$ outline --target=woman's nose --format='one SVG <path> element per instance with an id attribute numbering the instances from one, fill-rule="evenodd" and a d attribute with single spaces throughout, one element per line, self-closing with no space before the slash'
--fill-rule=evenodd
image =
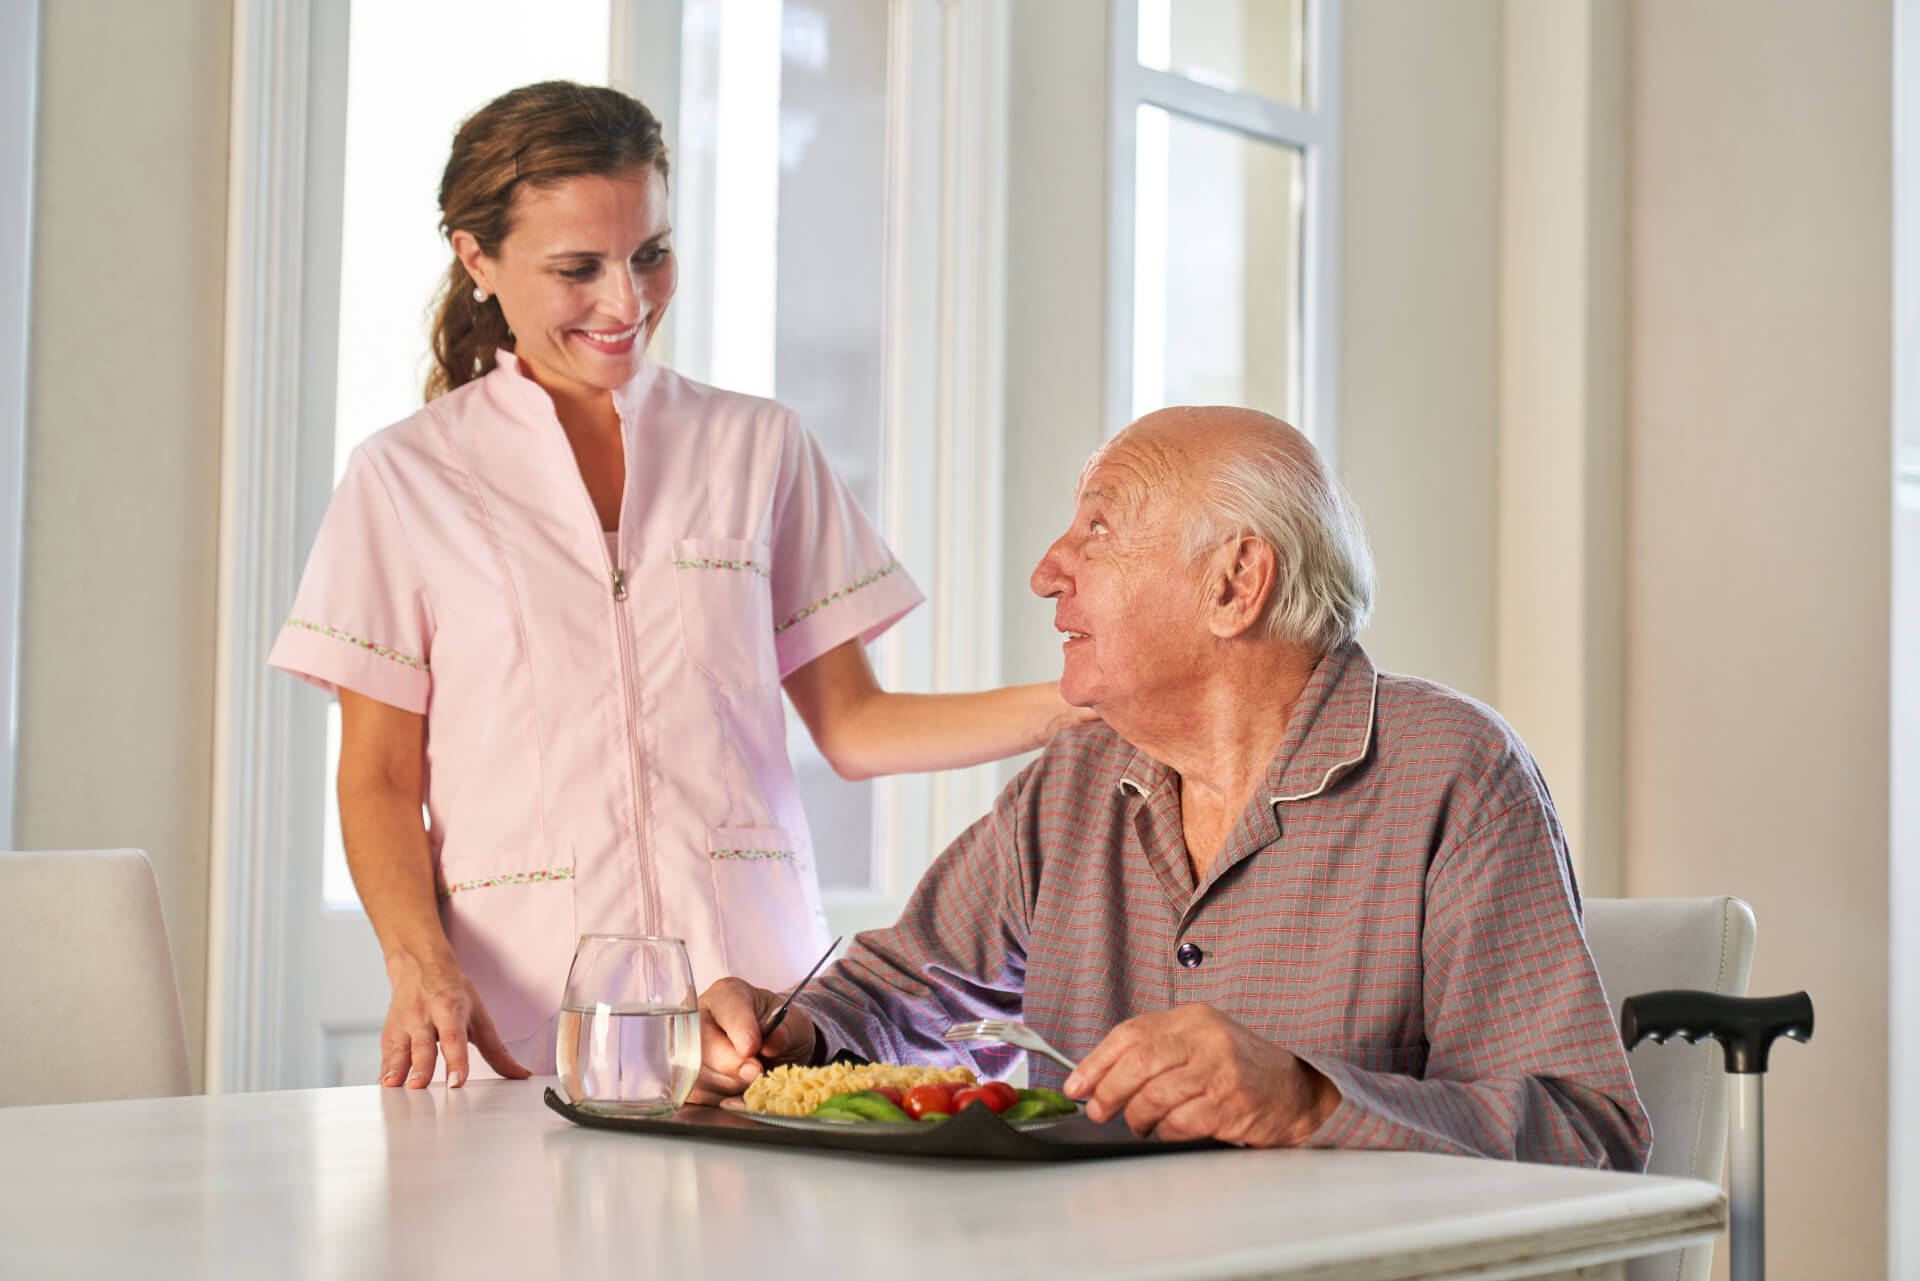
<path id="1" fill-rule="evenodd" d="M 639 310 L 639 289 L 629 268 L 606 273 L 607 284 L 602 293 L 601 305 L 604 310 L 625 321 L 637 318 Z"/>

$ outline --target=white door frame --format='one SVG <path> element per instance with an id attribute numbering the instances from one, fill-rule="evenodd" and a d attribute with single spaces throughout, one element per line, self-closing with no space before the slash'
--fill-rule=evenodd
<path id="1" fill-rule="evenodd" d="M 345 108 L 348 5 L 304 0 L 235 0 L 230 158 L 220 586 L 206 1080 L 208 1092 L 276 1088 L 288 1083 L 303 1055 L 289 1040 L 318 1025 L 287 975 L 315 945 L 312 909 L 320 900 L 319 860 L 292 854 L 321 831 L 325 736 L 324 704 L 265 664 L 330 494 L 333 469 L 331 432 L 301 430 L 301 423 L 330 422 L 334 400 Z"/>
<path id="2" fill-rule="evenodd" d="M 21 576 L 23 541 L 23 497 L 29 380 L 40 14 L 40 0 L 22 0 L 0 7 L 0 86 L 11 85 L 0 97 L 0 831 L 10 848 L 14 845 Z"/>

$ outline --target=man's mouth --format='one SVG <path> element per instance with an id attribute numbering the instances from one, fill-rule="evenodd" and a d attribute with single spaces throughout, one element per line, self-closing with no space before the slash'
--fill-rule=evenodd
<path id="1" fill-rule="evenodd" d="M 593 347 L 610 351 L 617 351 L 626 348 L 637 336 L 642 325 L 637 320 L 632 326 L 616 331 L 593 331 L 581 329 L 573 330 L 574 334 Z"/>
<path id="2" fill-rule="evenodd" d="M 1089 634 L 1062 627 L 1055 629 L 1060 632 L 1064 639 L 1063 643 L 1071 643 L 1078 640 L 1090 639 Z"/>

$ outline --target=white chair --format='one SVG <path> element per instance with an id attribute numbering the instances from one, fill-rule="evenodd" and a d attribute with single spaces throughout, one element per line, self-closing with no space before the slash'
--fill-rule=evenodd
<path id="1" fill-rule="evenodd" d="M 1617 1021 L 1622 1000 L 1651 990 L 1690 989 L 1731 996 L 1746 995 L 1756 930 L 1751 908 L 1736 897 L 1688 899 L 1588 899 L 1585 904 L 1585 934 Z M 1629 1053 L 1629 1066 L 1655 1131 L 1649 1173 L 1721 1182 L 1728 1132 L 1727 1078 L 1720 1046 L 1709 1039 L 1696 1044 L 1644 1044 Z M 1627 1281 L 1705 1281 L 1710 1273 L 1713 1244 L 1709 1242 L 1626 1264 Z"/>
<path id="2" fill-rule="evenodd" d="M 168 1096 L 192 1093 L 184 1019 L 152 868 L 144 852 L 135 850 L 0 853 L 0 1106 Z"/>

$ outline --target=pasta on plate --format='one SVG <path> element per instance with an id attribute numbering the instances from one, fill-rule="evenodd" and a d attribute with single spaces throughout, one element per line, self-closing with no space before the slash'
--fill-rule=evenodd
<path id="1" fill-rule="evenodd" d="M 797 1117 L 807 1116 L 828 1098 L 836 1094 L 890 1085 L 904 1091 L 925 1082 L 977 1084 L 974 1072 L 968 1067 L 935 1068 L 884 1064 L 854 1064 L 838 1063 L 819 1067 L 781 1065 L 759 1076 L 746 1090 L 743 1101 L 747 1111 Z"/>

